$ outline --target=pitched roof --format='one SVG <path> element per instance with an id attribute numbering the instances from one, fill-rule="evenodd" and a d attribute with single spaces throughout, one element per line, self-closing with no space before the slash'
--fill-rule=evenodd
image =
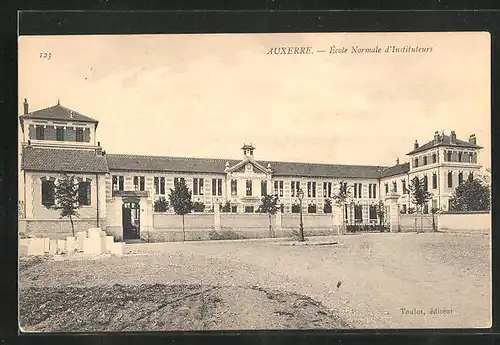
<path id="1" fill-rule="evenodd" d="M 241 162 L 240 160 L 228 159 L 195 158 L 183 157 L 172 157 L 133 155 L 112 154 L 106 154 L 109 170 L 145 171 L 191 172 L 206 173 L 224 173 L 225 165 L 227 161 L 232 167 Z M 305 163 L 266 161 L 259 161 L 258 163 L 265 167 L 270 164 L 273 176 L 295 176 L 299 177 L 303 176 L 345 178 L 379 178 L 381 170 L 386 167 L 358 165 L 347 165 L 325 164 Z"/>
<path id="2" fill-rule="evenodd" d="M 146 171 L 184 172 L 213 173 L 224 173 L 226 161 L 232 166 L 240 162 L 240 161 L 232 159 L 219 159 L 201 158 L 179 157 L 154 156 L 136 155 L 112 154 L 106 154 L 107 163 L 110 170 Z"/>
<path id="3" fill-rule="evenodd" d="M 398 164 L 394 166 L 383 169 L 380 175 L 381 178 L 388 177 L 396 175 L 403 174 L 407 173 L 410 169 L 410 164 L 407 162 L 402 164 Z"/>
<path id="4" fill-rule="evenodd" d="M 58 103 L 57 105 L 43 109 L 37 110 L 27 114 L 21 116 L 21 118 L 40 119 L 52 120 L 75 121 L 98 123 L 98 121 L 66 107 L 62 106 Z"/>
<path id="5" fill-rule="evenodd" d="M 441 139 L 437 144 L 432 140 L 407 153 L 407 155 L 409 155 L 420 152 L 424 151 L 433 147 L 444 146 L 471 148 L 481 149 L 482 147 L 478 145 L 469 143 L 468 141 L 464 141 L 462 140 L 456 139 L 456 143 L 452 144 L 450 136 L 446 135 L 440 135 L 440 139 Z"/>
<path id="6" fill-rule="evenodd" d="M 78 149 L 55 149 L 41 148 L 29 146 L 25 146 L 22 150 L 21 164 L 21 168 L 25 170 L 40 171 L 82 173 L 103 173 L 108 172 L 107 163 L 105 157 L 96 154 L 95 151 Z"/>

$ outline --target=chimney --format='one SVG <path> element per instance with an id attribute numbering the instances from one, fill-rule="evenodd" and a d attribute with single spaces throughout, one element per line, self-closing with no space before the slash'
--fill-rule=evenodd
<path id="1" fill-rule="evenodd" d="M 29 107 L 26 97 L 24 100 L 23 106 L 24 104 L 24 113 L 25 115 L 29 113 Z"/>
<path id="2" fill-rule="evenodd" d="M 415 140 L 414 145 L 414 149 L 417 149 L 419 146 L 418 142 L 419 141 Z"/>
<path id="3" fill-rule="evenodd" d="M 399 158 L 396 158 L 396 165 L 399 165 Z"/>
<path id="4" fill-rule="evenodd" d="M 450 138 L 450 143 L 452 144 L 456 144 L 456 135 L 455 131 L 451 131 Z"/>
<path id="5" fill-rule="evenodd" d="M 102 157 L 103 153 L 103 149 L 100 145 L 100 141 L 98 141 L 98 144 L 96 148 L 96 153 L 97 155 L 101 155 Z"/>
<path id="6" fill-rule="evenodd" d="M 469 142 L 470 144 L 477 145 L 477 142 L 475 134 L 471 134 L 469 138 Z"/>
<path id="7" fill-rule="evenodd" d="M 434 134 L 434 144 L 436 145 L 438 144 L 440 140 L 440 136 L 438 131 L 437 130 Z"/>

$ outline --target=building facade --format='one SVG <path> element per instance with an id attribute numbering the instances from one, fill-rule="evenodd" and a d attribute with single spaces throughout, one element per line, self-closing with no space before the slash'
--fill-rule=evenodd
<path id="1" fill-rule="evenodd" d="M 224 212 L 241 213 L 257 213 L 263 196 L 270 194 L 278 195 L 282 213 L 299 212 L 299 190 L 303 191 L 303 213 L 324 213 L 325 204 L 330 203 L 342 184 L 347 186 L 350 195 L 341 213 L 346 222 L 367 224 L 380 222 L 376 207 L 389 195 L 397 195 L 399 212 L 411 212 L 412 206 L 408 189 L 410 182 L 415 176 L 426 179 L 428 188 L 433 197 L 429 206 L 448 210 L 450 197 L 457 185 L 480 170 L 478 155 L 481 149 L 472 134 L 467 141 L 459 140 L 453 131 L 448 135 L 436 132 L 433 139 L 420 146 L 416 141 L 412 150 L 407 153 L 409 162 L 401 163 L 397 160 L 395 166 L 346 165 L 267 161 L 257 159 L 254 145 L 243 144 L 241 160 L 111 154 L 105 153 L 97 138 L 98 121 L 58 104 L 45 109 L 29 112 L 27 100 L 24 101 L 24 114 L 19 117 L 22 133 L 21 172 L 22 188 L 20 203 L 23 207 L 24 231 L 31 233 L 41 231 L 57 233 L 64 230 L 57 212 L 50 207 L 54 204 L 53 191 L 57 179 L 64 174 L 71 174 L 77 177 L 81 206 L 76 226 L 82 228 L 99 226 L 121 238 L 138 236 L 143 228 L 151 228 L 156 200 L 163 197 L 167 200 L 176 179 L 183 179 L 191 191 L 193 201 L 204 205 L 204 212 L 213 212 L 215 207 L 224 207 Z"/>

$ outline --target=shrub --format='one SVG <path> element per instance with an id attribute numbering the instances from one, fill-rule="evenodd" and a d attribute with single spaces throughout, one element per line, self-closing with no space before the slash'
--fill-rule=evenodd
<path id="1" fill-rule="evenodd" d="M 292 213 L 299 213 L 300 211 L 300 205 L 296 204 L 292 205 L 291 209 Z"/>
<path id="2" fill-rule="evenodd" d="M 316 213 L 317 209 L 316 205 L 312 204 L 309 204 L 311 205 L 308 205 L 308 213 Z"/>
<path id="3" fill-rule="evenodd" d="M 222 212 L 231 212 L 231 206 L 230 202 L 226 202 L 223 207 L 222 205 L 221 208 L 222 206 L 221 211 Z"/>
<path id="4" fill-rule="evenodd" d="M 167 212 L 169 208 L 169 202 L 164 198 L 166 197 L 161 197 L 155 201 L 154 204 L 154 211 L 157 212 Z"/>
<path id="5" fill-rule="evenodd" d="M 325 199 L 325 200 L 323 208 L 323 212 L 326 213 L 332 213 L 332 203 L 330 199 Z"/>
<path id="6" fill-rule="evenodd" d="M 202 202 L 194 202 L 193 205 L 193 211 L 196 212 L 204 212 L 205 208 L 205 204 Z"/>

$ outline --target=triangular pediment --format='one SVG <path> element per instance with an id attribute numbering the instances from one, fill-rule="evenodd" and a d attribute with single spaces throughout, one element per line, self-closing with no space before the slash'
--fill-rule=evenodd
<path id="1" fill-rule="evenodd" d="M 252 159 L 246 159 L 226 169 L 226 172 L 255 172 L 269 174 L 271 173 L 271 170 L 266 168 L 254 160 Z"/>

